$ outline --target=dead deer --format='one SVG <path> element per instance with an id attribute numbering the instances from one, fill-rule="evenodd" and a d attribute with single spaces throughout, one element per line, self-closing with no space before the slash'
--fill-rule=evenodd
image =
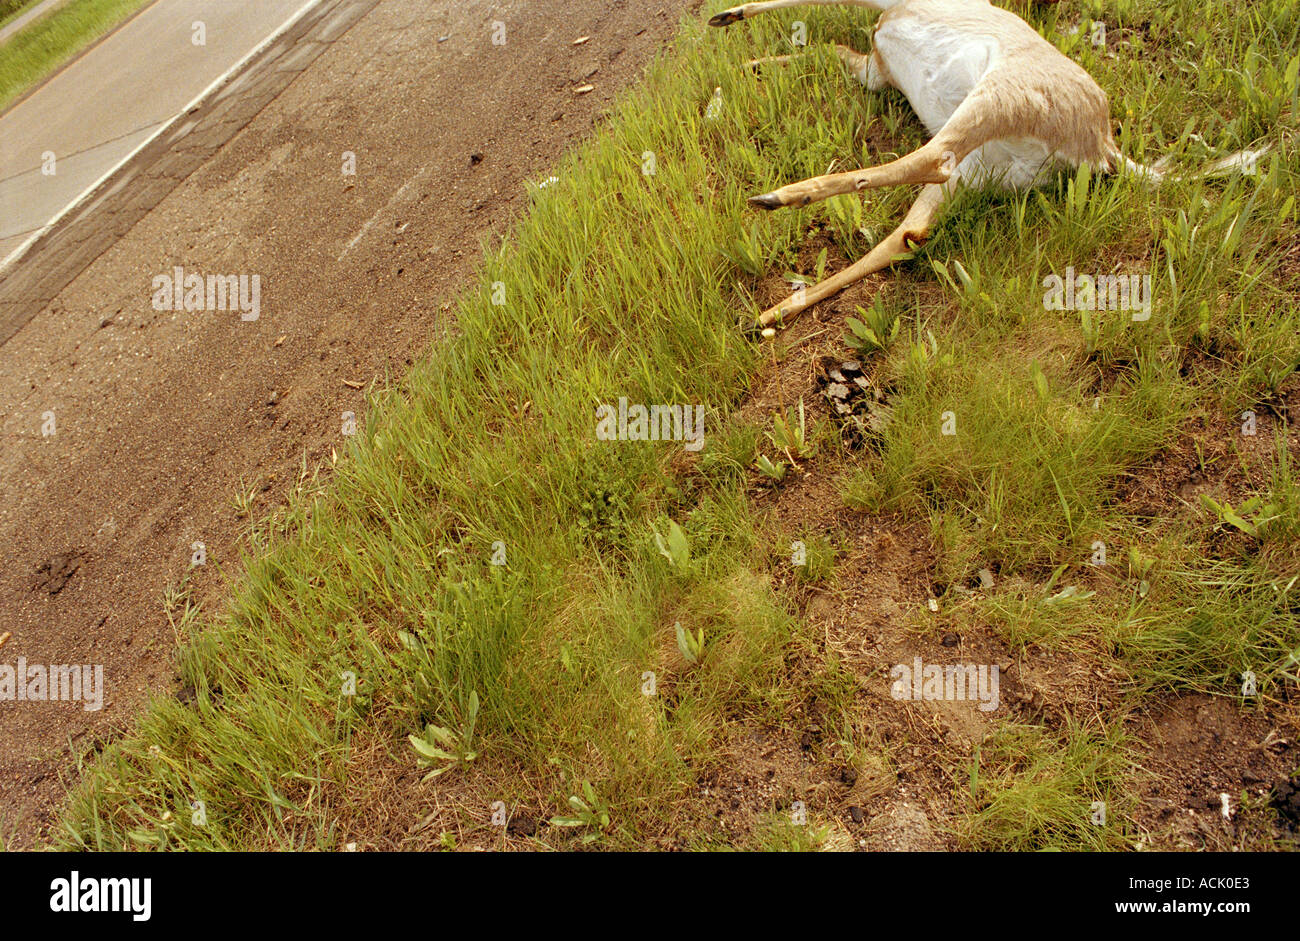
<path id="1" fill-rule="evenodd" d="M 1153 183 L 1164 178 L 1163 160 L 1152 167 L 1138 164 L 1121 155 L 1111 133 L 1108 96 L 1085 70 L 1062 53 L 1020 17 L 985 0 L 768 0 L 735 6 L 712 17 L 709 24 L 722 27 L 762 12 L 804 5 L 861 6 L 881 11 L 869 55 L 838 44 L 835 50 L 857 79 L 873 91 L 893 86 L 902 92 L 932 137 L 924 146 L 890 163 L 802 180 L 750 199 L 751 206 L 772 210 L 878 187 L 922 183 L 923 189 L 899 226 L 857 262 L 762 313 L 756 328 L 770 328 L 890 264 L 925 241 L 942 204 L 961 185 L 1002 187 L 1015 190 L 1033 186 L 1057 170 L 1087 165 L 1103 173 L 1132 172 Z M 1243 151 L 1205 168 L 1203 176 L 1250 166 L 1263 151 Z M 788 60 L 789 55 L 757 60 L 750 64 Z"/>

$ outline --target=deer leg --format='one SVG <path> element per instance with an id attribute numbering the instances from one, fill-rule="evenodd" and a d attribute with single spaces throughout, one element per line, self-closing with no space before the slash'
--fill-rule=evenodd
<path id="1" fill-rule="evenodd" d="M 840 44 L 834 44 L 835 51 L 859 83 L 864 85 L 868 83 L 870 55 L 860 53 L 847 46 Z M 806 55 L 807 53 L 772 56 L 753 59 L 745 64 L 749 67 L 754 67 L 766 64 L 789 62 Z"/>
<path id="2" fill-rule="evenodd" d="M 875 167 L 813 177 L 749 199 L 753 207 L 771 210 L 791 206 L 805 206 L 817 201 L 866 189 L 908 184 L 944 184 L 955 175 L 957 165 L 967 153 L 945 147 L 936 138 L 923 147 L 894 161 Z"/>
<path id="3" fill-rule="evenodd" d="M 880 10 L 885 9 L 878 0 L 764 0 L 764 2 L 750 2 L 727 9 L 711 17 L 708 22 L 712 26 L 722 27 L 753 16 L 759 13 L 799 6 L 854 6 Z"/>
<path id="4" fill-rule="evenodd" d="M 800 6 L 846 6 L 863 7 L 879 11 L 887 9 L 899 0 L 761 0 L 761 2 L 750 2 L 729 8 L 714 15 L 708 20 L 709 26 L 724 27 L 760 13 Z M 1033 0 L 1042 3 L 1055 3 L 1059 0 Z"/>
<path id="5" fill-rule="evenodd" d="M 958 177 L 958 166 L 969 154 L 999 135 L 1006 120 L 1000 112 L 999 94 L 996 83 L 991 83 L 986 76 L 965 98 L 935 137 L 918 149 L 896 160 L 879 166 L 810 178 L 749 199 L 751 206 L 770 210 L 788 206 L 804 206 L 816 201 L 865 189 L 896 185 L 946 183 Z"/>
<path id="6" fill-rule="evenodd" d="M 908 243 L 921 244 L 927 239 L 930 229 L 951 187 L 938 184 L 930 184 L 925 186 L 900 225 L 861 259 L 833 276 L 799 291 L 793 296 L 762 313 L 755 326 L 759 329 L 770 327 L 794 316 L 811 306 L 870 275 L 891 265 L 899 256 L 907 254 L 911 249 Z"/>

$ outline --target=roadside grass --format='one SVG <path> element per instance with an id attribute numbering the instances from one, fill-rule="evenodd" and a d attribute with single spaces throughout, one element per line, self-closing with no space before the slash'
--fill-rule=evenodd
<path id="1" fill-rule="evenodd" d="M 0 0 L 0 27 L 2 27 L 41 1 L 42 0 Z"/>
<path id="2" fill-rule="evenodd" d="M 60 7 L 36 19 L 0 45 L 0 113 L 22 95 L 151 0 L 80 0 Z M 4 6 L 0 3 L 0 25 L 4 24 Z M 9 12 L 17 14 L 22 7 L 16 7 Z"/>
<path id="3" fill-rule="evenodd" d="M 1130 770 L 1124 754 L 1122 733 L 1114 729 L 1089 729 L 1071 724 L 1058 737 L 1039 727 L 1008 722 L 1000 727 L 982 746 L 970 768 L 967 797 L 971 811 L 961 820 L 960 844 L 963 849 L 997 851 L 1078 850 L 1102 851 L 1126 848 L 1125 814 L 1134 801 L 1123 785 Z"/>
<path id="4" fill-rule="evenodd" d="M 783 724 L 815 696 L 834 728 L 857 728 L 853 682 L 774 575 L 787 544 L 770 546 L 753 461 L 770 444 L 774 418 L 742 426 L 730 419 L 760 373 L 794 352 L 744 341 L 735 316 L 754 312 L 761 276 L 791 272 L 812 224 L 853 256 L 895 221 L 912 194 L 902 190 L 758 216 L 743 209 L 745 196 L 837 166 L 867 165 L 921 144 L 923 133 L 899 94 L 866 94 L 824 50 L 755 77 L 741 63 L 788 46 L 792 20 L 808 22 L 810 44 L 832 39 L 869 49 L 869 17 L 810 8 L 718 32 L 693 21 L 594 137 L 563 162 L 504 244 L 487 246 L 479 285 L 460 301 L 453 332 L 396 384 L 373 393 L 365 424 L 327 476 L 300 479 L 280 517 L 258 523 L 226 610 L 179 617 L 179 673 L 193 700 L 157 699 L 129 735 L 89 761 L 63 818 L 59 845 L 92 848 L 340 848 L 352 741 L 359 732 L 390 741 L 390 759 L 417 768 L 410 734 L 450 742 L 434 787 L 469 789 L 486 805 L 505 794 L 548 793 L 559 824 L 538 838 L 553 846 L 643 847 L 671 837 L 700 848 L 813 849 L 827 839 L 824 827 L 792 828 L 778 807 L 735 841 L 697 829 L 706 813 L 695 782 L 740 727 Z M 1299 274 L 1283 262 L 1296 237 L 1294 140 L 1300 16 L 1287 0 L 1240 4 L 1113 0 L 1084 6 L 1112 27 L 1105 54 L 1055 8 L 1027 14 L 1109 90 L 1126 152 L 1140 160 L 1179 150 L 1188 164 L 1268 138 L 1276 147 L 1249 178 L 1145 186 L 1081 173 L 1024 195 L 963 193 L 947 208 L 931 242 L 891 277 L 880 301 L 902 329 L 868 364 L 891 393 L 892 423 L 871 447 L 853 452 L 814 429 L 851 510 L 930 521 L 939 584 L 966 584 L 980 568 L 996 569 L 1000 585 L 973 601 L 943 594 L 941 618 L 986 626 L 1012 648 L 1068 649 L 1116 670 L 1124 702 L 1106 718 L 1068 712 L 1063 727 L 999 719 L 973 758 L 951 755 L 956 844 L 981 849 L 1108 849 L 1129 845 L 1125 716 L 1176 691 L 1239 697 L 1243 670 L 1258 675 L 1260 695 L 1276 702 L 1300 648 L 1295 461 L 1279 435 L 1264 467 L 1254 450 L 1238 454 L 1273 518 L 1255 514 L 1253 536 L 1199 503 L 1148 519 L 1118 497 L 1120 482 L 1182 447 L 1195 419 L 1235 437 L 1240 413 L 1275 395 L 1300 360 Z M 594 409 L 620 401 L 703 406 L 706 445 L 697 457 L 675 442 L 598 441 Z M 1044 309 L 1044 277 L 1066 270 L 1151 274 L 1152 316 Z M 799 585 L 838 578 L 830 534 L 808 533 L 811 566 Z M 1107 802 L 1109 827 L 1089 822 L 1093 801 Z"/>

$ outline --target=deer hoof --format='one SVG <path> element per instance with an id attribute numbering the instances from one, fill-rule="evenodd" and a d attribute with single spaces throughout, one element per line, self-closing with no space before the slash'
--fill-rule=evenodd
<path id="1" fill-rule="evenodd" d="M 757 196 L 750 197 L 748 201 L 752 207 L 767 210 L 773 210 L 781 208 L 785 205 L 780 196 L 774 192 L 771 192 Z"/>
<path id="2" fill-rule="evenodd" d="M 715 15 L 708 20 L 708 25 L 716 27 L 724 27 L 741 20 L 744 18 L 743 10 L 739 8 L 733 8 L 721 12 Z"/>

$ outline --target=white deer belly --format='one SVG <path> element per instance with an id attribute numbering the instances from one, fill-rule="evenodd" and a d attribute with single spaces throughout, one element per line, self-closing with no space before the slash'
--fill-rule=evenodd
<path id="1" fill-rule="evenodd" d="M 1042 141 L 1031 137 L 999 139 L 982 145 L 966 157 L 957 167 L 958 177 L 966 184 L 977 187 L 993 184 L 1013 189 L 1021 189 L 1033 186 L 1058 164 L 1050 150 Z"/>
<path id="2" fill-rule="evenodd" d="M 1001 59 L 1001 46 L 992 35 L 971 35 L 940 23 L 907 16 L 893 18 L 880 25 L 874 35 L 874 47 L 885 66 L 889 79 L 905 96 L 932 137 L 938 133 L 975 86 Z M 1052 162 L 1050 149 L 1042 142 L 1028 137 L 996 140 L 977 148 L 957 166 L 961 180 L 975 186 L 993 183 L 1020 189 L 1034 184 Z"/>
<path id="3" fill-rule="evenodd" d="M 892 83 L 904 94 L 931 135 L 937 134 L 963 100 L 1000 57 L 1000 47 L 995 37 L 964 33 L 943 24 L 911 17 L 895 17 L 881 24 L 874 34 L 874 47 L 884 64 Z"/>

